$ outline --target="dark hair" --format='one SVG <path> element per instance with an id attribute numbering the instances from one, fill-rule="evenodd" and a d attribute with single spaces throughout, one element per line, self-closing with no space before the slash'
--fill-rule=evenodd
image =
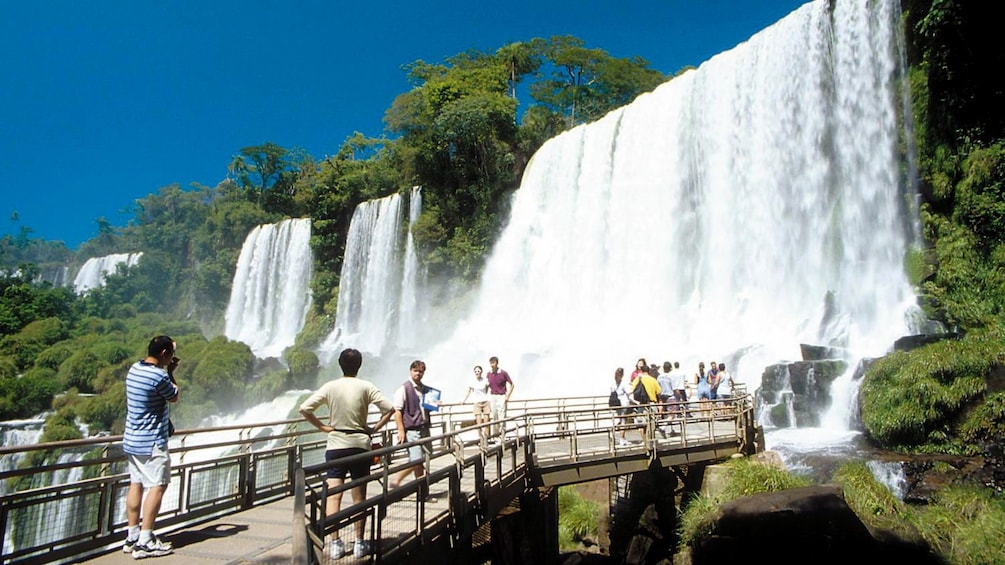
<path id="1" fill-rule="evenodd" d="M 165 350 L 169 350 L 173 353 L 175 350 L 175 345 L 174 340 L 170 337 L 165 335 L 161 335 L 153 338 L 149 343 L 147 352 L 148 356 L 160 358 Z"/>
<path id="2" fill-rule="evenodd" d="M 671 363 L 669 361 L 665 361 L 663 364 L 663 372 L 667 372 L 671 371 L 672 367 Z"/>
<path id="3" fill-rule="evenodd" d="M 646 358 L 639 358 L 637 361 L 635 367 L 637 371 L 639 367 L 638 366 L 640 361 L 644 365 L 642 366 L 647 368 L 648 364 L 645 359 Z"/>
<path id="4" fill-rule="evenodd" d="M 342 369 L 343 375 L 356 376 L 362 364 L 362 355 L 360 351 L 352 348 L 347 348 L 341 352 L 338 362 L 341 369 Z"/>
<path id="5" fill-rule="evenodd" d="M 719 363 L 719 365 L 718 367 L 720 371 L 725 371 L 726 369 L 726 367 L 724 363 Z"/>
<path id="6" fill-rule="evenodd" d="M 426 365 L 423 361 L 419 360 L 414 360 L 410 365 L 410 370 L 415 369 L 420 367 L 424 370 L 426 369 Z"/>
<path id="7" fill-rule="evenodd" d="M 674 363 L 674 369 L 679 368 L 679 363 L 680 362 L 676 361 Z"/>
<path id="8" fill-rule="evenodd" d="M 493 356 L 489 358 L 490 363 L 498 363 L 498 357 L 494 356 Z"/>
<path id="9" fill-rule="evenodd" d="M 483 371 L 483 369 L 480 365 L 476 365 L 475 367 L 474 365 L 474 369 L 481 370 Z"/>
<path id="10" fill-rule="evenodd" d="M 620 367 L 618 367 L 615 371 L 615 376 L 622 376 L 623 378 L 624 373 L 624 369 Z"/>

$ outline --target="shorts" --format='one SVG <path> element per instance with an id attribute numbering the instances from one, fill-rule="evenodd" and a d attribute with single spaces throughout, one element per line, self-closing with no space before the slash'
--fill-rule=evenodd
<path id="1" fill-rule="evenodd" d="M 150 456 L 142 455 L 127 454 L 130 483 L 141 483 L 144 488 L 150 488 L 156 486 L 166 486 L 170 483 L 171 463 L 167 448 L 161 448 L 155 445 Z"/>
<path id="2" fill-rule="evenodd" d="M 699 399 L 712 399 L 710 386 L 703 386 L 699 385 L 697 390 Z"/>
<path id="3" fill-rule="evenodd" d="M 423 428 L 406 430 L 406 442 L 412 442 L 419 441 L 420 439 L 430 437 L 430 430 L 427 426 Z M 423 460 L 423 454 L 424 450 L 429 450 L 429 444 L 427 444 L 413 446 L 408 448 L 409 457 L 409 461 L 419 461 Z"/>
<path id="4" fill-rule="evenodd" d="M 354 481 L 369 475 L 371 460 L 364 458 L 349 465 L 343 464 L 338 464 L 328 468 L 326 476 L 330 479 L 345 479 L 348 473 Z M 344 448 L 342 449 L 326 450 L 325 455 L 325 461 L 330 462 L 334 460 L 366 452 L 366 449 L 358 448 Z"/>
<path id="5" fill-rule="evenodd" d="M 487 416 L 490 415 L 490 404 L 488 400 L 484 401 L 475 402 L 473 406 L 473 412 L 475 416 L 483 415 Z"/>

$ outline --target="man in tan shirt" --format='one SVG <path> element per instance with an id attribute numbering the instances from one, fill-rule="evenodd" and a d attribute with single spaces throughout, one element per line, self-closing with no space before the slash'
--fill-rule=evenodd
<path id="1" fill-rule="evenodd" d="M 300 411 L 305 419 L 321 431 L 328 433 L 325 458 L 329 462 L 368 451 L 371 446 L 371 435 L 387 423 L 394 414 L 393 405 L 375 385 L 356 376 L 362 363 L 362 355 L 357 349 L 343 350 L 339 357 L 339 363 L 344 377 L 326 383 L 301 404 Z M 327 484 L 330 489 L 343 485 L 348 473 L 353 481 L 370 475 L 370 460 L 362 459 L 354 464 L 346 465 L 337 463 L 327 470 Z M 365 520 L 360 520 L 355 524 L 356 538 L 353 551 L 355 557 L 359 558 L 369 554 L 371 549 L 363 539 Z M 342 492 L 330 495 L 326 501 L 326 516 L 340 512 Z M 332 559 L 338 559 L 346 554 L 346 548 L 336 531 L 331 546 Z M 365 484 L 350 490 L 354 504 L 362 503 L 366 497 Z M 371 403 L 383 414 L 372 428 L 368 426 L 367 417 Z M 322 405 L 328 406 L 328 424 L 324 424 L 313 412 Z"/>

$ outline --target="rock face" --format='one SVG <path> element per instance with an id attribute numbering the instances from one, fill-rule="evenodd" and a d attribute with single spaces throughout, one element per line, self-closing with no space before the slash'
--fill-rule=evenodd
<path id="1" fill-rule="evenodd" d="M 830 389 L 833 381 L 847 370 L 847 362 L 840 360 L 816 360 L 772 365 L 767 367 L 762 375 L 761 384 L 755 394 L 755 403 L 769 411 L 770 425 L 777 427 L 814 427 L 819 426 L 821 415 L 831 403 Z"/>
<path id="2" fill-rule="evenodd" d="M 721 517 L 714 524 L 710 534 L 696 541 L 691 550 L 692 564 L 734 563 L 764 560 L 774 563 L 829 563 L 884 562 L 941 563 L 924 546 L 883 535 L 882 541 L 876 539 L 847 504 L 839 487 L 824 485 L 754 495 L 723 504 Z"/>
<path id="3" fill-rule="evenodd" d="M 894 342 L 894 351 L 909 351 L 930 344 L 949 339 L 959 339 L 962 337 L 960 333 L 952 333 L 924 334 L 905 336 L 898 339 Z"/>

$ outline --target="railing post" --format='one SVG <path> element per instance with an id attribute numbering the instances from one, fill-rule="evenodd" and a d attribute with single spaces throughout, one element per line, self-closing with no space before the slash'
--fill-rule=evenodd
<path id="1" fill-rule="evenodd" d="M 293 517 L 292 546 L 292 552 L 291 565 L 306 565 L 310 563 L 310 555 L 308 537 L 306 528 L 305 513 L 305 475 L 302 467 L 298 467 L 295 472 L 293 484 L 294 492 Z"/>

